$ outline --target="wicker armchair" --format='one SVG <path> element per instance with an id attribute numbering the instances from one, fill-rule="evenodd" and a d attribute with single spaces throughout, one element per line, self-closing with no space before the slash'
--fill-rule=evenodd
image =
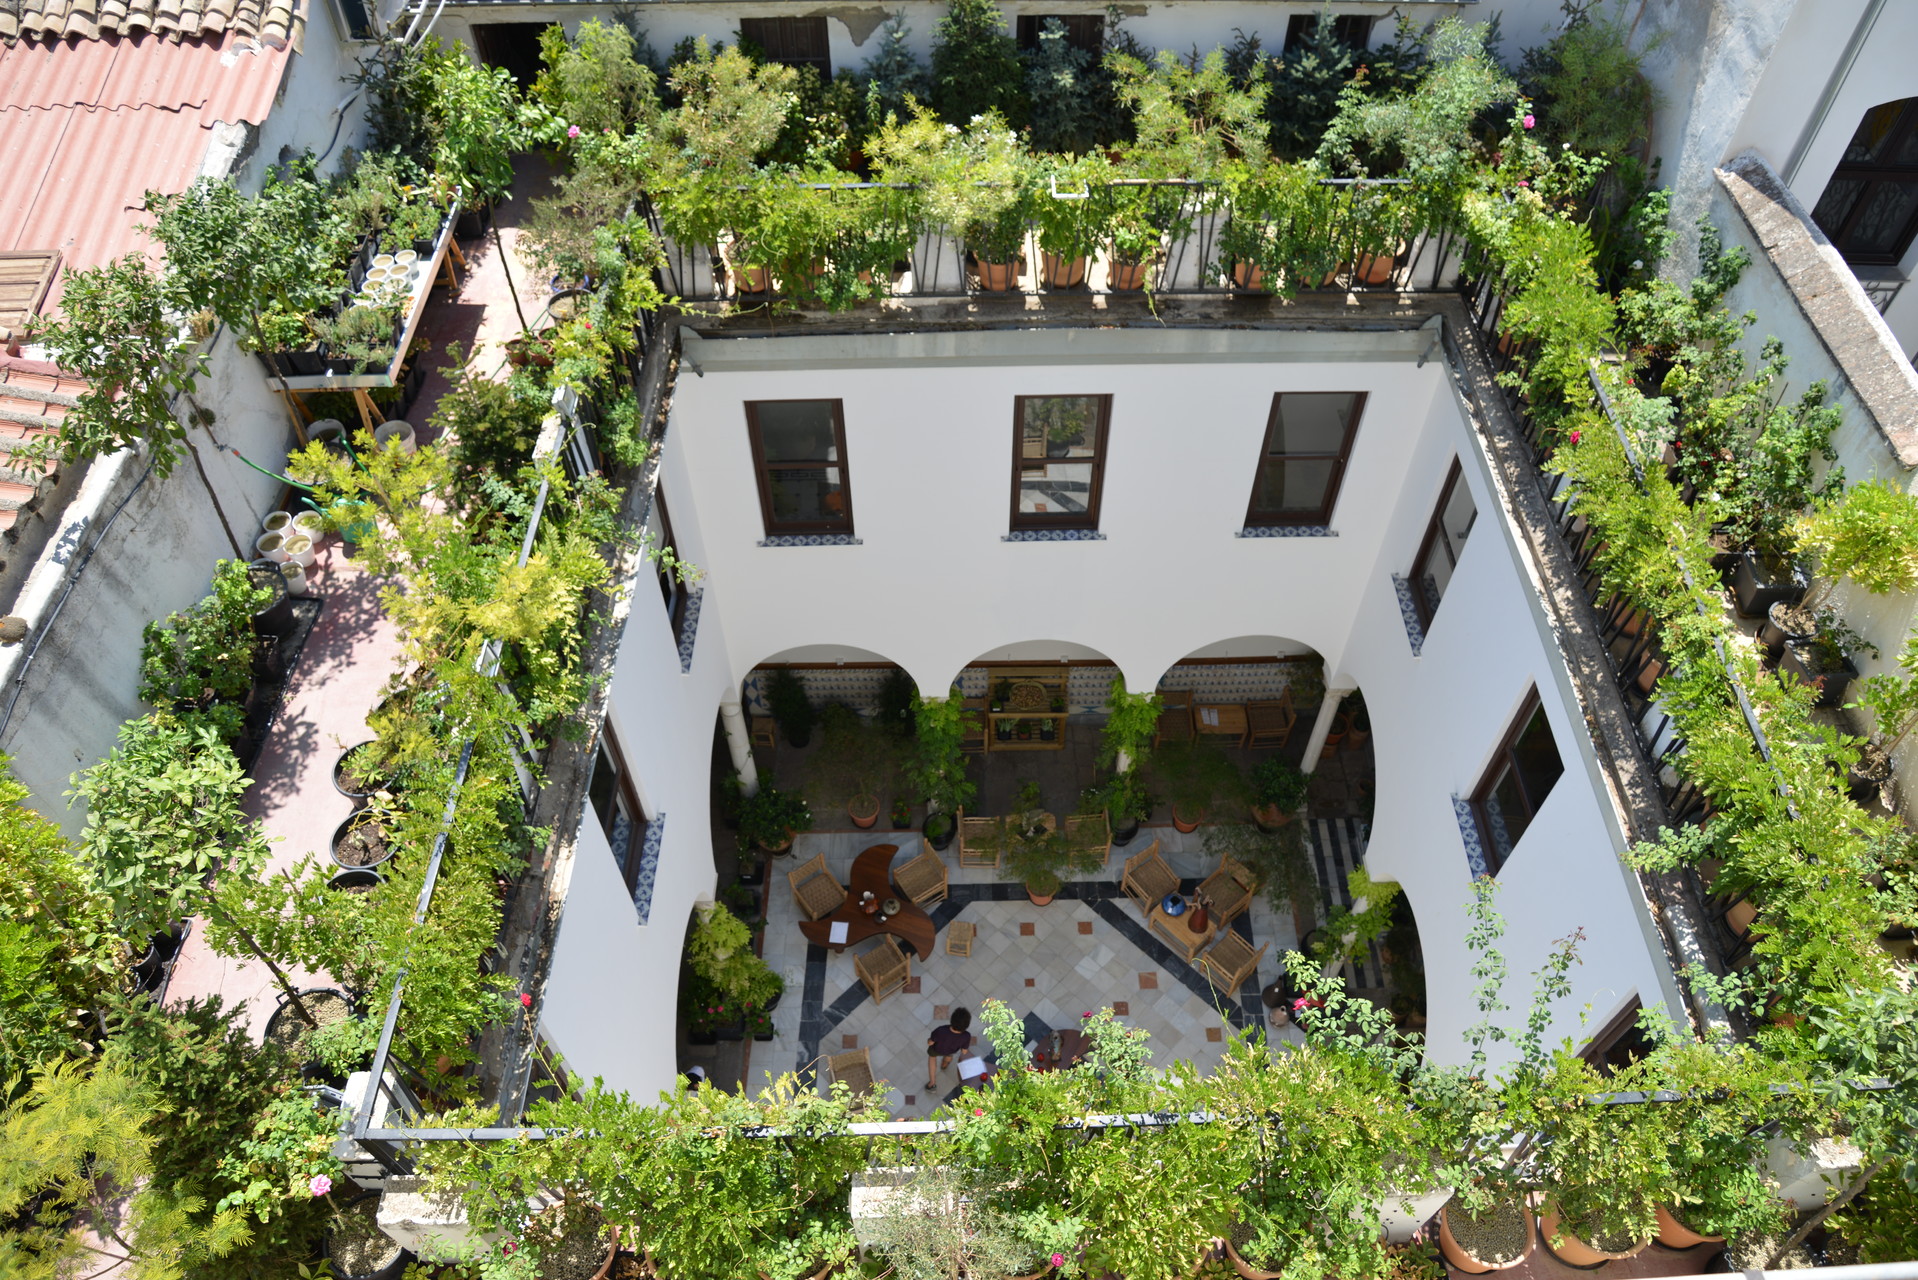
<path id="1" fill-rule="evenodd" d="M 965 817 L 962 812 L 958 821 L 959 866 L 998 868 L 1004 840 L 1003 819 L 998 817 Z"/>
<path id="2" fill-rule="evenodd" d="M 1199 894 L 1209 905 L 1209 909 L 1222 929 L 1250 906 L 1255 878 L 1250 869 L 1229 856 L 1222 858 L 1220 865 L 1200 886 Z"/>
<path id="3" fill-rule="evenodd" d="M 869 1049 L 861 1048 L 828 1057 L 828 1065 L 832 1081 L 846 1083 L 856 1097 L 872 1091 L 875 1082 L 872 1074 Z"/>
<path id="4" fill-rule="evenodd" d="M 1296 723 L 1297 717 L 1288 687 L 1278 700 L 1256 701 L 1247 704 L 1248 747 L 1256 749 L 1276 749 L 1285 746 Z"/>
<path id="5" fill-rule="evenodd" d="M 910 959 L 892 935 L 885 935 L 880 940 L 880 945 L 865 954 L 855 957 L 855 970 L 877 1005 L 888 996 L 904 988 L 911 977 Z"/>
<path id="6" fill-rule="evenodd" d="M 792 893 L 800 912 L 808 920 L 817 920 L 834 912 L 844 903 L 846 892 L 828 869 L 823 852 L 787 874 Z"/>
<path id="7" fill-rule="evenodd" d="M 1255 953 L 1249 942 L 1236 932 L 1226 930 L 1217 945 L 1199 959 L 1201 970 L 1214 987 L 1229 995 L 1239 990 L 1247 978 L 1253 975 L 1269 944 L 1260 946 Z"/>
<path id="8" fill-rule="evenodd" d="M 948 869 L 939 853 L 927 847 L 916 857 L 896 869 L 894 877 L 897 885 L 914 903 L 922 907 L 946 899 L 948 892 Z"/>
<path id="9" fill-rule="evenodd" d="M 1122 889 L 1146 916 L 1167 895 L 1179 889 L 1179 879 L 1161 857 L 1159 841 L 1154 840 L 1146 849 L 1126 860 L 1122 880 Z"/>
<path id="10" fill-rule="evenodd" d="M 1194 733 L 1192 710 L 1192 692 L 1188 690 L 1178 691 L 1161 691 L 1160 697 L 1162 705 L 1154 738 L 1155 747 L 1166 741 L 1184 742 L 1192 740 Z"/>
<path id="11" fill-rule="evenodd" d="M 1089 815 L 1069 815 L 1063 819 L 1064 840 L 1068 849 L 1074 852 L 1098 852 L 1101 866 L 1109 855 L 1111 844 L 1111 830 L 1108 818 L 1104 811 Z"/>

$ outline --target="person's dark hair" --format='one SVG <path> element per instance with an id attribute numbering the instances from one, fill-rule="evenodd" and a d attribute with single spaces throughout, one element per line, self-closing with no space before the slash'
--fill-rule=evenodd
<path id="1" fill-rule="evenodd" d="M 964 1031 L 969 1028 L 972 1018 L 970 1011 L 962 1006 L 952 1010 L 948 1025 L 955 1031 Z"/>

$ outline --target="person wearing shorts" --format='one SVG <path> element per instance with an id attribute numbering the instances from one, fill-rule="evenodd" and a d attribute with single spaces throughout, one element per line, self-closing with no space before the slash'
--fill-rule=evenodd
<path id="1" fill-rule="evenodd" d="M 972 1016 L 967 1008 L 959 1007 L 952 1010 L 947 1024 L 935 1029 L 927 1041 L 928 1063 L 928 1091 L 937 1090 L 936 1072 L 950 1066 L 953 1056 L 971 1047 L 975 1038 L 968 1032 Z"/>

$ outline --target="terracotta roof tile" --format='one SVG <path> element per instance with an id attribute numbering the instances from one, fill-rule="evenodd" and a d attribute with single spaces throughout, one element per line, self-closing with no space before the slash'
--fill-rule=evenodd
<path id="1" fill-rule="evenodd" d="M 11 47 L 23 41 L 52 43 L 71 38 L 94 40 L 149 31 L 187 39 L 231 33 L 261 39 L 275 47 L 299 38 L 306 17 L 303 0 L 0 0 L 0 45 Z"/>

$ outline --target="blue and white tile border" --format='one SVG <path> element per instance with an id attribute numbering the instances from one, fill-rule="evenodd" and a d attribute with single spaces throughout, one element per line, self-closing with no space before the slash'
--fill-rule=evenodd
<path id="1" fill-rule="evenodd" d="M 1026 530 L 1014 531 L 1002 536 L 1002 542 L 1043 542 L 1094 541 L 1105 540 L 1106 535 L 1096 530 L 1076 529 L 1052 529 L 1050 530 Z"/>
<path id="2" fill-rule="evenodd" d="M 758 547 L 806 547 L 863 545 L 863 540 L 849 534 L 806 534 L 802 535 L 777 535 L 764 538 L 757 543 Z"/>
<path id="3" fill-rule="evenodd" d="M 1327 526 L 1277 525 L 1279 526 L 1248 526 L 1237 531 L 1234 536 L 1241 538 L 1288 538 L 1311 537 L 1338 537 L 1337 531 Z"/>
<path id="4" fill-rule="evenodd" d="M 703 588 L 690 588 L 677 646 L 683 675 L 691 671 L 697 629 L 703 596 Z"/>
<path id="5" fill-rule="evenodd" d="M 1425 637 L 1409 580 L 1394 572 L 1391 577 L 1413 656 L 1419 657 Z"/>
<path id="6" fill-rule="evenodd" d="M 1452 799 L 1459 826 L 1468 865 L 1475 880 L 1491 874 L 1487 860 L 1476 815 L 1470 803 L 1454 795 Z"/>
<path id="7" fill-rule="evenodd" d="M 639 925 L 648 925 L 651 904 L 660 858 L 666 814 L 662 810 L 648 822 L 642 844 L 633 892 L 633 901 Z"/>

